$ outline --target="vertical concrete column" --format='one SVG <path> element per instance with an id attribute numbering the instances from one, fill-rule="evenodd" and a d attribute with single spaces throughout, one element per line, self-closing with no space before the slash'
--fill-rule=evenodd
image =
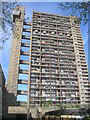
<path id="1" fill-rule="evenodd" d="M 23 27 L 24 17 L 24 7 L 17 7 L 13 14 L 13 18 L 15 23 L 13 36 L 12 43 L 10 58 L 9 66 L 8 75 L 7 88 L 8 92 L 10 92 L 14 93 L 15 96 L 17 96 L 17 89 L 18 77 L 19 67 L 20 53 L 21 44 L 22 36 Z"/>

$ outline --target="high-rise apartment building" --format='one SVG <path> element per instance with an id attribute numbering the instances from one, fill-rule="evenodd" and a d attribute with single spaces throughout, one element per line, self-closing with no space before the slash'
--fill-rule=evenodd
<path id="1" fill-rule="evenodd" d="M 10 61 L 9 67 L 8 76 L 7 88 L 9 92 L 13 92 L 18 100 L 22 101 L 27 99 L 27 106 L 31 106 L 35 105 L 42 106 L 42 105 L 44 101 L 46 105 L 49 100 L 53 101 L 52 102 L 52 105 L 60 103 L 65 104 L 80 104 L 89 103 L 90 101 L 90 90 L 89 85 L 87 65 L 86 62 L 84 49 L 82 37 L 78 20 L 78 18 L 74 16 L 63 16 L 38 12 L 33 11 L 32 16 L 32 20 L 29 24 L 29 22 L 25 22 L 24 17 L 24 7 L 18 7 L 14 13 L 13 15 L 15 24 L 11 50 Z M 19 100 L 19 97 L 23 97 L 21 98 Z"/>

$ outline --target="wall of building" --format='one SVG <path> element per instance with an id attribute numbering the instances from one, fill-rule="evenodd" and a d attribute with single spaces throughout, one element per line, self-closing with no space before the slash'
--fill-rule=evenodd
<path id="1" fill-rule="evenodd" d="M 2 117 L 2 72 L 1 63 L 0 66 L 0 120 Z"/>
<path id="2" fill-rule="evenodd" d="M 4 112 L 4 108 L 6 104 L 5 105 L 5 101 L 6 97 L 5 99 L 4 97 L 6 93 L 5 82 L 5 77 L 0 63 L 0 117 L 2 117 L 5 111 Z"/>

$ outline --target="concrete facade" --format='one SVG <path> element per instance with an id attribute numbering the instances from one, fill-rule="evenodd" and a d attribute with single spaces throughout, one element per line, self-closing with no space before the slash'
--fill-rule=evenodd
<path id="1" fill-rule="evenodd" d="M 74 16 L 69 16 L 69 17 L 50 14 L 38 12 L 33 12 L 33 13 L 31 25 L 31 32 L 30 53 L 30 62 L 29 60 L 30 65 L 29 74 L 30 78 L 29 79 L 29 83 L 30 83 L 28 88 L 29 92 L 28 93 L 29 105 L 32 106 L 33 104 L 36 105 L 42 106 L 44 100 L 45 104 L 47 104 L 49 99 L 50 101 L 51 99 L 53 106 L 55 102 L 57 105 L 58 103 L 65 104 L 88 104 L 90 100 L 90 86 L 88 76 L 87 64 L 86 63 L 84 48 L 81 34 L 80 27 L 78 20 L 78 18 Z"/>
<path id="2" fill-rule="evenodd" d="M 14 93 L 8 93 L 8 92 L 5 85 L 5 77 L 0 63 L 0 119 L 1 120 L 1 118 L 6 119 L 4 118 L 9 118 L 8 113 L 9 115 L 8 106 L 16 106 L 17 104 L 17 103 Z"/>
<path id="3" fill-rule="evenodd" d="M 60 103 L 64 105 L 67 104 L 67 105 L 72 104 L 88 104 L 90 101 L 90 86 L 88 78 L 88 73 L 84 49 L 83 42 L 80 29 L 80 26 L 78 22 L 78 18 L 74 16 L 67 16 L 69 17 L 57 15 L 38 12 L 33 11 L 32 17 L 32 21 L 30 22 L 25 22 L 24 17 L 24 7 L 18 7 L 14 13 L 14 19 L 15 25 L 13 37 L 12 44 L 10 59 L 8 75 L 7 89 L 9 93 L 14 93 L 16 101 L 19 96 L 22 96 L 23 99 L 21 99 L 18 102 L 20 106 L 27 106 L 27 108 L 35 106 L 42 107 L 42 106 L 45 101 L 45 105 L 47 105 L 49 100 L 53 101 L 52 102 L 52 106 L 53 106 Z M 26 97 L 27 101 L 23 101 Z M 24 89 L 26 85 L 27 89 Z M 20 85 L 23 86 L 19 88 Z"/>
<path id="4" fill-rule="evenodd" d="M 7 89 L 9 93 L 14 93 L 15 96 L 17 96 L 17 90 L 18 76 L 19 67 L 20 53 L 21 44 L 22 34 L 23 27 L 24 15 L 24 7 L 17 7 L 16 10 L 18 14 L 19 9 L 20 11 L 19 16 L 17 13 L 16 15 L 14 28 L 14 32 L 13 37 L 11 50 L 10 61 L 8 73 L 8 74 Z"/>
<path id="5" fill-rule="evenodd" d="M 5 96 L 7 96 L 7 92 L 5 86 L 5 77 L 0 63 L 0 120 L 1 120 L 1 118 L 5 116 L 8 112 L 8 111 L 7 108 L 8 110 L 7 104 L 7 100 L 6 102 L 7 97 Z"/>

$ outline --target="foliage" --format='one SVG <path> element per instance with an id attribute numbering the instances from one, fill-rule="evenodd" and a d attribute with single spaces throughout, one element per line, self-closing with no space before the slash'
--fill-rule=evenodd
<path id="1" fill-rule="evenodd" d="M 52 103 L 52 101 L 50 100 L 48 100 L 48 105 L 49 107 Z"/>
<path id="2" fill-rule="evenodd" d="M 70 105 L 64 105 L 65 108 L 82 108 L 80 109 L 85 108 L 89 108 L 89 104 L 87 105 L 79 105 L 81 104 L 72 105 L 68 104 Z"/>
<path id="3" fill-rule="evenodd" d="M 85 120 L 90 120 L 90 116 L 86 116 L 82 119 Z"/>
<path id="4" fill-rule="evenodd" d="M 42 103 L 43 107 L 45 107 L 45 101 L 44 99 Z"/>
<path id="5" fill-rule="evenodd" d="M 0 39 L 2 40 L 0 41 L 2 45 L 6 40 L 8 40 L 13 30 L 13 17 L 12 19 L 13 15 L 12 16 L 13 12 L 12 11 L 16 8 L 17 4 L 17 2 L 1 2 L 1 4 L 0 2 L 1 6 L 0 13 L 1 11 L 0 19 L 0 23 L 1 23 L 0 27 L 0 31 L 2 31 L 2 34 L 0 36 L 2 37 Z M 3 46 L 0 46 L 1 50 Z"/>
<path id="6" fill-rule="evenodd" d="M 62 106 L 61 102 L 60 104 L 59 102 L 57 105 L 58 108 L 61 108 Z"/>
<path id="7" fill-rule="evenodd" d="M 62 2 L 64 3 L 59 3 L 58 7 L 64 10 L 68 10 L 69 9 L 70 10 L 70 14 L 73 15 L 78 16 L 79 20 L 79 23 L 83 22 L 83 24 L 86 24 L 88 21 L 88 2 L 64 2 L 66 3 Z"/>

